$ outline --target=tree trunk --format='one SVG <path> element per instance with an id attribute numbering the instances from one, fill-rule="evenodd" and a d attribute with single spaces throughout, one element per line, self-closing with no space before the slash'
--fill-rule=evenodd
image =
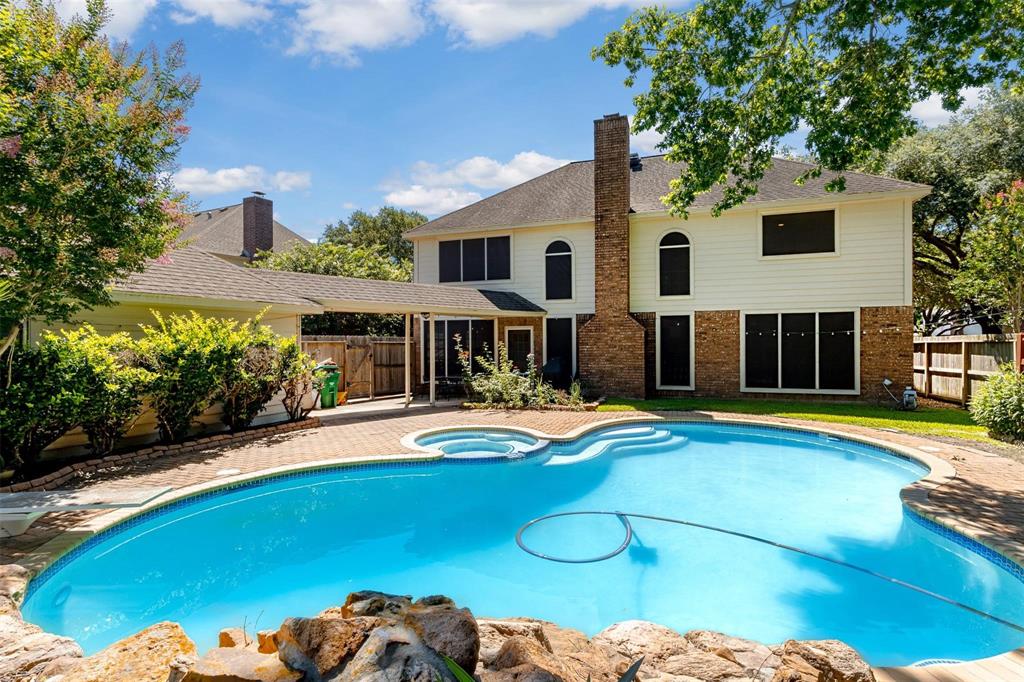
<path id="1" fill-rule="evenodd" d="M 6 331 L 2 344 L 0 347 L 0 357 L 2 357 L 13 345 L 16 340 L 21 328 L 20 323 L 14 323 Z"/>

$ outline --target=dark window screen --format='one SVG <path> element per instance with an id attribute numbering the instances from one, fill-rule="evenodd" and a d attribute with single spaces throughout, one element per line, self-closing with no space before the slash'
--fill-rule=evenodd
<path id="1" fill-rule="evenodd" d="M 762 247 L 764 256 L 815 253 L 830 253 L 835 251 L 835 217 L 833 210 L 762 216 Z"/>
<path id="2" fill-rule="evenodd" d="M 528 355 L 532 352 L 531 343 L 531 331 L 524 329 L 507 329 L 508 357 L 518 371 L 526 371 L 528 367 Z"/>
<path id="3" fill-rule="evenodd" d="M 572 353 L 573 347 L 572 320 L 568 318 L 548 318 L 546 322 L 545 336 L 547 357 L 544 369 L 546 377 L 556 385 L 560 387 L 567 387 L 572 377 Z"/>
<path id="4" fill-rule="evenodd" d="M 456 282 L 461 281 L 461 243 L 458 239 L 449 241 L 440 241 L 438 245 L 439 253 L 439 282 Z"/>
<path id="5" fill-rule="evenodd" d="M 482 370 L 478 358 L 482 356 L 489 358 L 493 358 L 494 348 L 494 320 L 471 320 L 471 330 L 472 372 L 475 374 Z"/>
<path id="6" fill-rule="evenodd" d="M 428 362 L 429 344 L 429 324 L 425 319 L 422 323 L 420 339 L 421 351 L 421 369 L 422 379 L 424 382 L 429 381 L 429 366 Z"/>
<path id="7" fill-rule="evenodd" d="M 464 351 L 469 347 L 469 320 L 447 320 L 446 343 L 445 347 L 446 351 L 447 367 L 446 375 L 454 377 L 462 376 L 462 367 L 459 362 L 455 338 L 457 334 L 459 337 L 459 343 Z"/>
<path id="8" fill-rule="evenodd" d="M 745 360 L 746 388 L 778 388 L 778 343 L 777 332 L 778 316 L 774 314 L 753 314 L 745 316 Z"/>
<path id="9" fill-rule="evenodd" d="M 782 388 L 811 389 L 815 388 L 815 313 L 810 313 L 782 314 Z"/>
<path id="10" fill-rule="evenodd" d="M 686 316 L 661 316 L 660 321 L 659 333 L 660 353 L 660 381 L 663 386 L 690 386 L 690 318 Z"/>
<path id="11" fill-rule="evenodd" d="M 485 279 L 485 240 L 482 238 L 478 239 L 470 239 L 462 241 L 462 281 L 481 281 Z"/>
<path id="12" fill-rule="evenodd" d="M 546 299 L 550 300 L 567 299 L 572 299 L 572 257 L 568 254 L 561 255 L 545 255 L 546 281 Z"/>
<path id="13" fill-rule="evenodd" d="M 436 373 L 437 377 L 442 377 L 446 376 L 445 360 L 446 358 L 445 345 L 446 331 L 446 321 L 437 321 L 435 324 L 435 357 Z"/>
<path id="14" fill-rule="evenodd" d="M 659 291 L 661 296 L 684 295 L 690 294 L 690 247 L 676 247 L 672 248 L 660 247 L 659 252 Z"/>
<path id="15" fill-rule="evenodd" d="M 855 388 L 855 348 L 854 315 L 849 311 L 839 313 L 820 313 L 819 318 L 819 384 L 821 389 L 844 389 L 851 390 Z"/>
<path id="16" fill-rule="evenodd" d="M 510 259 L 510 237 L 506 236 L 504 237 L 497 237 L 487 238 L 486 242 L 487 260 L 487 279 L 492 280 L 509 279 L 511 276 Z"/>

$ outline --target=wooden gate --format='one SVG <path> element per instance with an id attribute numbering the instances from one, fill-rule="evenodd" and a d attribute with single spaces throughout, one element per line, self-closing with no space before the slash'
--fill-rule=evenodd
<path id="1" fill-rule="evenodd" d="M 349 345 L 346 351 L 345 360 L 345 387 L 349 398 L 365 397 L 374 398 L 373 344 L 361 346 Z"/>
<path id="2" fill-rule="evenodd" d="M 337 364 L 342 375 L 340 386 L 348 392 L 348 397 L 352 398 L 402 394 L 405 388 L 404 377 L 405 353 L 404 339 L 399 337 L 343 336 L 309 336 L 302 339 L 302 349 L 319 362 L 329 359 Z"/>

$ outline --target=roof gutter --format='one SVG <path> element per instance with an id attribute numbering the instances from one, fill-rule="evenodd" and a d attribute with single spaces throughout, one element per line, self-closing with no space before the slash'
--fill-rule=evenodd
<path id="1" fill-rule="evenodd" d="M 113 300 L 119 303 L 161 305 L 222 310 L 250 310 L 257 311 L 270 307 L 276 312 L 284 312 L 300 314 L 319 314 L 324 312 L 324 307 L 311 300 L 306 304 L 301 304 L 221 298 L 213 298 L 129 291 L 114 289 L 111 293 Z"/>

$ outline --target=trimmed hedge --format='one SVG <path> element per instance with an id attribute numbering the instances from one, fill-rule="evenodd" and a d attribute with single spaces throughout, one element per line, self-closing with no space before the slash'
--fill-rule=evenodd
<path id="1" fill-rule="evenodd" d="M 994 437 L 1012 440 L 1024 441 L 1024 374 L 1015 371 L 1011 365 L 1005 365 L 999 373 L 989 378 L 974 395 L 970 404 L 970 412 L 977 423 L 987 428 L 990 434 Z"/>

